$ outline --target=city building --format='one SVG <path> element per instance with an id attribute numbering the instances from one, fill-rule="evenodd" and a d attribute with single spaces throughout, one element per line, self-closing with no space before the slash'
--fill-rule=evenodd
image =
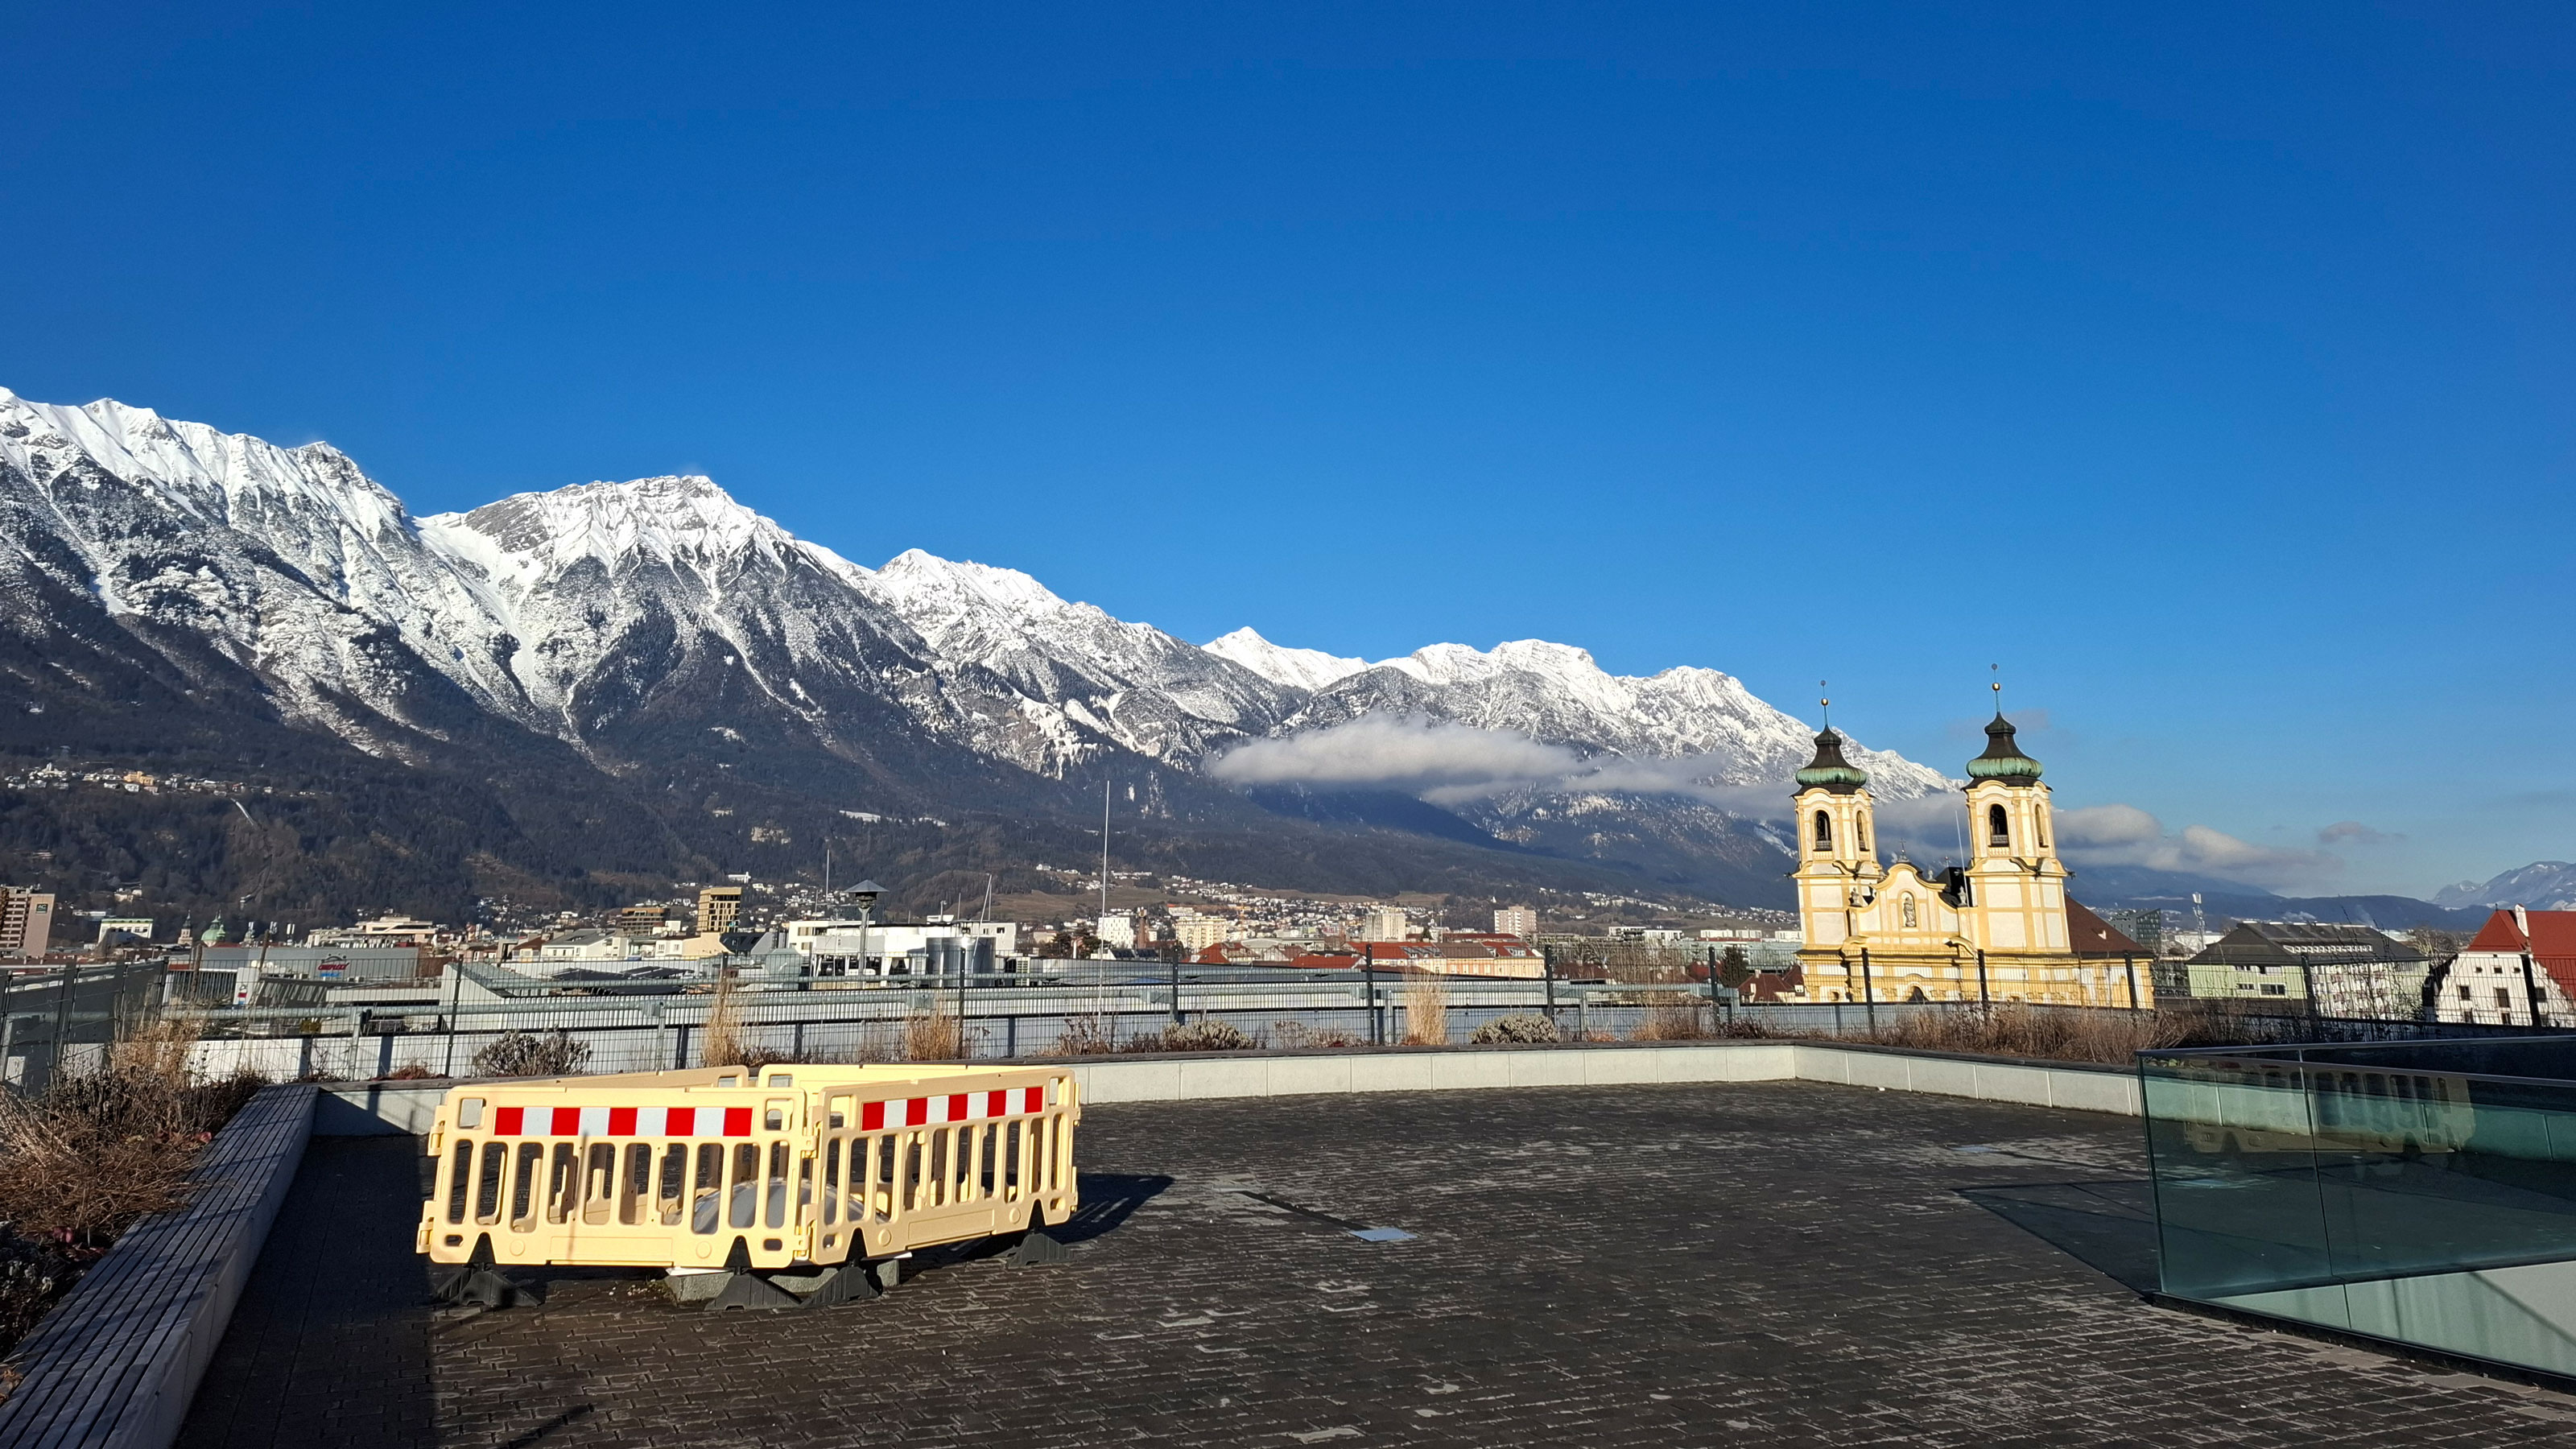
<path id="1" fill-rule="evenodd" d="M 2576 911 L 2515 909 L 2494 911 L 2469 944 L 2441 973 L 2430 994 L 2438 1021 L 2504 1025 L 2576 1026 Z"/>
<path id="2" fill-rule="evenodd" d="M 697 935 L 720 934 L 734 929 L 741 913 L 744 892 L 741 885 L 706 887 L 699 891 L 695 923 Z"/>
<path id="3" fill-rule="evenodd" d="M 121 934 L 137 942 L 149 942 L 155 930 L 155 920 L 149 917 L 102 916 L 98 921 L 97 944 L 109 944 L 111 936 Z"/>
<path id="4" fill-rule="evenodd" d="M 1534 909 L 1524 906 L 1499 907 L 1493 914 L 1493 930 L 1497 933 L 1516 936 L 1526 939 L 1538 934 L 1538 916 Z"/>
<path id="5" fill-rule="evenodd" d="M 2431 963 L 2422 951 L 2370 927 L 2342 924 L 2239 922 L 2182 964 L 2187 990 L 2192 998 L 2275 1000 L 2313 1009 L 2322 1016 L 2385 1019 L 2417 1019 L 2421 1013 Z"/>
<path id="6" fill-rule="evenodd" d="M 784 947 L 811 961 L 814 976 L 833 977 L 918 974 L 937 969 L 955 969 L 956 960 L 994 964 L 1019 955 L 1018 923 L 1002 921 L 959 921 L 949 916 L 933 916 L 920 921 L 801 920 L 788 922 L 779 933 Z M 974 971 L 994 969 L 990 964 L 976 964 Z"/>
<path id="7" fill-rule="evenodd" d="M 1407 915 L 1401 907 L 1384 906 L 1371 909 L 1363 917 L 1355 940 L 1370 942 L 1400 942 L 1408 939 L 1410 933 Z"/>
<path id="8" fill-rule="evenodd" d="M 1806 999 L 1813 1001 L 2013 1001 L 2120 1006 L 2152 1006 L 2155 992 L 2147 964 L 2078 950 L 2065 884 L 2070 874 L 2055 851 L 2050 788 L 2041 782 L 2042 766 L 2018 748 L 2015 728 L 1999 713 L 1986 727 L 1988 747 L 1966 766 L 1965 812 L 1970 854 L 1967 864 L 1929 872 L 1903 857 L 1882 864 L 1875 843 L 1874 807 L 1865 772 L 1844 758 L 1842 737 L 1828 727 L 1816 736 L 1816 756 L 1796 774 L 1797 888 L 1803 944 L 1798 951 Z"/>
<path id="9" fill-rule="evenodd" d="M 1174 916 L 1173 935 L 1187 951 L 1195 953 L 1227 940 L 1233 925 L 1227 918 L 1192 913 Z"/>
<path id="10" fill-rule="evenodd" d="M 42 957 L 49 948 L 55 899 L 52 894 L 29 887 L 0 887 L 0 956 Z"/>
<path id="11" fill-rule="evenodd" d="M 1107 914 L 1096 918 L 1093 934 L 1104 949 L 1132 949 L 1138 944 L 1134 918 L 1126 914 Z"/>
<path id="12" fill-rule="evenodd" d="M 536 955 L 540 968 L 584 962 L 625 961 L 636 957 L 635 943 L 624 934 L 592 929 L 582 929 L 558 933 L 547 940 Z"/>
<path id="13" fill-rule="evenodd" d="M 639 937 L 655 935 L 662 930 L 666 917 L 667 909 L 663 904 L 639 902 L 623 908 L 617 913 L 616 926 L 619 931 L 630 936 Z"/>

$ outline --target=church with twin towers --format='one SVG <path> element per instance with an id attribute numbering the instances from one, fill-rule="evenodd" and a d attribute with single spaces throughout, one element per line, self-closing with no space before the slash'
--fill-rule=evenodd
<path id="1" fill-rule="evenodd" d="M 1985 728 L 1987 748 L 1966 764 L 1967 863 L 1928 871 L 1902 856 L 1881 861 L 1867 774 L 1844 756 L 1844 739 L 1828 725 L 1817 735 L 1815 757 L 1795 774 L 1802 999 L 1813 1002 L 2020 1002 L 2121 1007 L 2153 1006 L 2152 955 L 2067 895 L 2068 871 L 2056 851 L 2050 794 L 2039 763 L 2020 750 L 2013 725 L 1999 712 Z"/>

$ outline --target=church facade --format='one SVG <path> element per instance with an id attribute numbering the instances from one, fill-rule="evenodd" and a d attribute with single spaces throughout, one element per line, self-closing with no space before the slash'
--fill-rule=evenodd
<path id="1" fill-rule="evenodd" d="M 1815 1002 L 1975 1001 L 2152 1007 L 2152 958 L 2067 896 L 2068 871 L 2056 852 L 2049 787 L 2041 782 L 2041 766 L 2019 749 L 2012 725 L 1999 713 L 1986 728 L 1987 749 L 1968 763 L 1964 805 L 1970 853 L 1967 863 L 1928 871 L 1905 858 L 1880 861 L 1867 774 L 1844 757 L 1842 738 L 1828 727 L 1816 737 L 1816 756 L 1796 774 L 1797 870 L 1804 999 Z"/>

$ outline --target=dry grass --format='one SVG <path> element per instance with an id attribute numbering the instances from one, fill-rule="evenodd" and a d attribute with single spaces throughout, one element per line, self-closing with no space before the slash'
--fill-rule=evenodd
<path id="1" fill-rule="evenodd" d="M 1659 994 L 1645 1004 L 1639 1021 L 1631 1034 L 1631 1039 L 1641 1041 L 1672 1041 L 1705 1039 L 1712 1034 L 1705 1002 L 1687 995 Z"/>
<path id="2" fill-rule="evenodd" d="M 965 1056 L 965 1037 L 960 1020 L 939 1005 L 929 1010 L 911 1013 L 903 1021 L 903 1048 L 906 1059 L 916 1061 L 954 1060 Z"/>
<path id="3" fill-rule="evenodd" d="M 1988 1010 L 1909 1014 L 1860 1038 L 1874 1044 L 1923 1050 L 2125 1065 L 2137 1051 L 2181 1045 L 2193 1036 L 2194 1019 L 2180 1013 L 2087 1011 L 2038 1008 L 2011 1002 Z"/>
<path id="4" fill-rule="evenodd" d="M 1446 980 L 1438 976 L 1416 975 L 1407 978 L 1402 988 L 1402 1003 L 1405 1019 L 1404 1045 L 1446 1045 L 1448 1039 L 1447 1022 L 1450 997 Z"/>
<path id="5" fill-rule="evenodd" d="M 738 979 L 731 971 L 721 971 L 710 1000 L 708 1015 L 702 1029 L 703 1042 L 699 1065 L 709 1067 L 744 1066 L 756 1071 L 768 1063 L 750 1043 Z"/>

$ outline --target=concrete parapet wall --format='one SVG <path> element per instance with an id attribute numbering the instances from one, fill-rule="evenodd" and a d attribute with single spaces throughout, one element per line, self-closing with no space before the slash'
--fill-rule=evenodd
<path id="1" fill-rule="evenodd" d="M 1227 1054 L 1066 1059 L 1086 1103 L 1092 1105 L 1347 1093 L 1797 1080 L 1920 1092 L 2135 1116 L 2139 1112 L 2136 1078 L 2123 1068 L 1982 1059 L 1902 1051 L 1766 1041 L 1410 1049 L 1349 1053 Z M 320 1135 L 424 1134 L 450 1081 L 351 1084 L 325 1088 L 312 1127 Z"/>
<path id="2" fill-rule="evenodd" d="M 1804 1080 L 2135 1116 L 2141 1115 L 2138 1080 L 2128 1068 L 2066 1063 L 2021 1062 L 1872 1048 L 1801 1044 L 1794 1046 L 1796 1078 Z"/>

